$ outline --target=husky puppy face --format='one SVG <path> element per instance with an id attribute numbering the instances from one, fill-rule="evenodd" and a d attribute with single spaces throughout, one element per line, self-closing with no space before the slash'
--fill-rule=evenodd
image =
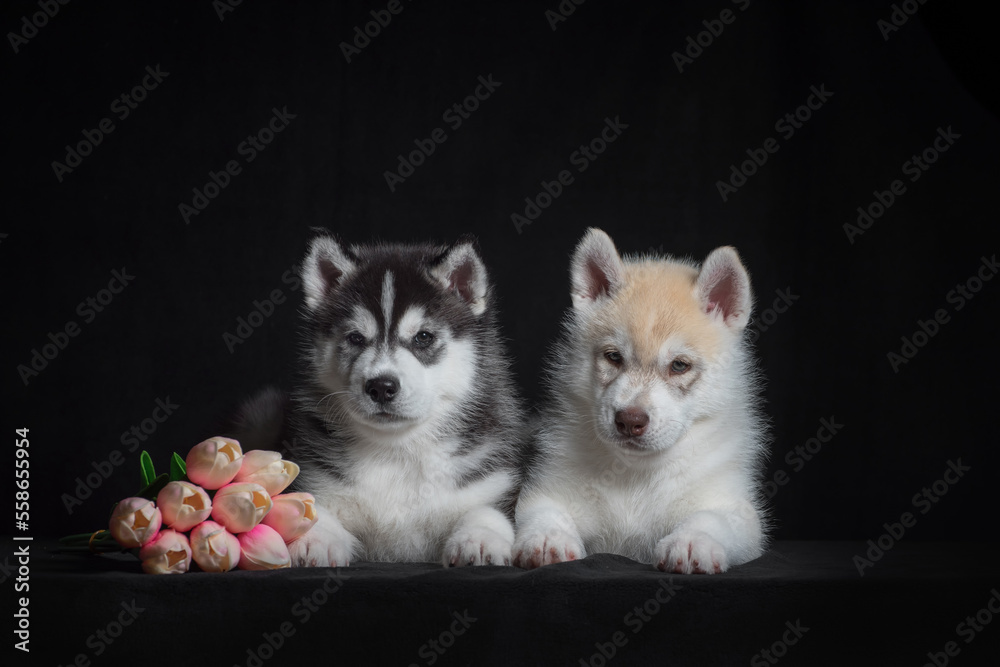
<path id="1" fill-rule="evenodd" d="M 595 436 L 609 448 L 634 454 L 650 453 L 669 449 L 696 423 L 723 408 L 711 397 L 727 395 L 724 384 L 734 375 L 725 371 L 732 364 L 753 305 L 749 278 L 734 249 L 725 246 L 712 252 L 700 268 L 692 262 L 654 258 L 622 260 L 610 238 L 601 230 L 590 230 L 578 246 L 571 265 L 573 309 L 568 325 L 572 332 L 569 338 L 582 347 L 573 351 L 579 367 L 573 386 L 586 389 L 574 400 L 593 421 Z"/>
<path id="2" fill-rule="evenodd" d="M 488 299 L 485 270 L 471 240 L 462 241 L 447 249 L 424 246 L 367 246 L 361 249 L 345 249 L 332 237 L 322 236 L 314 239 L 302 269 L 306 306 L 312 376 L 327 394 L 324 407 L 331 421 L 342 419 L 391 439 L 393 435 L 408 436 L 446 414 L 470 393 L 475 378 L 467 370 L 476 366 L 475 335 Z"/>

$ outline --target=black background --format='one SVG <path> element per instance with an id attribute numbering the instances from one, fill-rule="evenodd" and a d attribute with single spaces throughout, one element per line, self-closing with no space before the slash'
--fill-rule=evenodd
<path id="1" fill-rule="evenodd" d="M 773 499 L 778 538 L 867 540 L 908 510 L 919 515 L 905 540 L 995 539 L 997 465 L 995 316 L 1000 298 L 1000 280 L 992 280 L 958 311 L 946 296 L 997 252 L 994 196 L 998 176 L 995 23 L 971 3 L 930 2 L 885 40 L 876 22 L 893 12 L 889 2 L 843 3 L 707 2 L 586 2 L 553 31 L 545 14 L 556 1 L 540 3 L 402 3 L 404 9 L 348 63 L 339 47 L 385 3 L 243 3 L 220 18 L 212 3 L 69 3 L 15 54 L 7 39 L 3 47 L 6 211 L 0 232 L 0 265 L 6 290 L 4 429 L 31 428 L 31 534 L 48 536 L 101 528 L 112 502 L 137 491 L 139 450 L 129 451 L 121 435 L 152 415 L 158 398 L 180 406 L 143 443 L 160 467 L 216 430 L 239 400 L 264 384 L 289 382 L 296 358 L 299 293 L 282 275 L 302 258 L 312 226 L 326 226 L 348 242 L 450 240 L 467 231 L 476 234 L 495 283 L 520 385 L 533 404 L 540 398 L 540 365 L 568 305 L 568 255 L 587 226 L 608 230 L 623 252 L 659 251 L 702 258 L 716 245 L 736 245 L 751 273 L 758 302 L 758 355 L 768 380 L 764 394 L 774 437 L 768 480 L 780 469 L 790 475 Z M 715 185 L 770 136 L 781 148 L 725 202 Z M 510 218 L 565 168 L 576 180 L 520 234 Z M 440 126 L 449 138 L 392 192 L 383 174 Z M 243 170 L 186 225 L 177 208 L 234 158 Z M 116 128 L 60 183 L 51 166 L 108 116 Z M 896 373 L 886 358 L 942 307 L 951 319 Z M 852 244 L 843 228 L 898 178 L 907 190 Z M 223 337 L 275 289 L 287 300 L 231 353 Z M 672 56 L 727 8 L 736 19 L 680 73 Z M 911 500 L 959 459 L 972 469 L 924 516 Z M 629 126 L 582 174 L 570 162 L 570 154 L 599 135 L 607 117 Z M 932 144 L 941 127 L 961 136 L 915 183 L 901 172 L 903 163 Z M 72 320 L 81 330 L 27 385 L 17 370 Z M 475 92 L 479 75 L 502 84 L 456 131 L 442 119 L 442 112 Z M 241 142 L 267 125 L 275 107 L 296 116 L 251 163 L 237 152 Z M 833 94 L 790 139 L 777 133 L 774 122 L 806 102 L 813 85 Z M 125 461 L 69 514 L 62 499 L 116 450 Z M 140 83 L 149 65 L 170 74 L 122 121 L 110 103 Z M 88 323 L 76 309 L 123 268 L 136 278 Z M 801 470 L 794 471 L 785 454 L 815 436 L 824 417 L 844 426 Z M 38 9 L 32 2 L 5 3 L 0 20 L 5 35 Z M 799 298 L 775 320 L 762 319 L 781 289 Z"/>

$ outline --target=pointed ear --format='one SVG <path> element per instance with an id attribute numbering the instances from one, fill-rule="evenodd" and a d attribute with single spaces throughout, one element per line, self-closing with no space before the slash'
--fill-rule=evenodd
<path id="1" fill-rule="evenodd" d="M 574 308 L 578 310 L 588 308 L 600 299 L 614 294 L 623 285 L 625 273 L 624 265 L 612 240 L 606 233 L 599 229 L 591 228 L 586 233 L 574 252 L 571 264 L 571 294 Z"/>
<path id="2" fill-rule="evenodd" d="M 455 293 L 466 303 L 477 317 L 483 314 L 487 307 L 487 297 L 488 285 L 486 269 L 478 253 L 475 240 L 470 236 L 463 236 L 442 255 L 430 268 L 429 272 L 432 279 L 446 291 Z"/>
<path id="3" fill-rule="evenodd" d="M 735 249 L 729 246 L 716 249 L 710 253 L 701 267 L 696 286 L 696 296 L 704 311 L 711 315 L 717 312 L 725 325 L 734 329 L 741 330 L 748 324 L 753 300 L 749 277 Z"/>
<path id="4" fill-rule="evenodd" d="M 320 235 L 312 240 L 301 268 L 301 276 L 306 305 L 311 310 L 316 310 L 331 291 L 353 273 L 356 267 L 350 254 L 346 252 L 338 240 L 332 236 Z"/>

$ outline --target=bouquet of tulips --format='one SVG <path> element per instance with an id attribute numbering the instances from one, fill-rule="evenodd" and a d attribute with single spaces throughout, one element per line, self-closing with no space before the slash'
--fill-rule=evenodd
<path id="1" fill-rule="evenodd" d="M 213 437 L 193 447 L 184 461 L 174 452 L 170 472 L 157 476 L 148 453 L 143 451 L 140 462 L 144 487 L 137 495 L 120 501 L 113 510 L 108 530 L 111 540 L 102 531 L 63 538 L 64 547 L 82 546 L 84 539 L 90 552 L 137 548 L 144 572 L 155 574 L 185 573 L 189 570 L 192 560 L 205 572 L 225 572 L 233 569 L 260 570 L 289 567 L 290 560 L 287 544 L 305 534 L 317 520 L 314 499 L 309 493 L 282 493 L 300 472 L 297 464 L 281 459 L 280 453 L 263 450 L 242 452 L 239 442 L 231 438 Z"/>

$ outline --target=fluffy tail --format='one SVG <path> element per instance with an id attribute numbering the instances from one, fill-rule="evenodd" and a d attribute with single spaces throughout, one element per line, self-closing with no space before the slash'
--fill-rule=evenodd
<path id="1" fill-rule="evenodd" d="M 286 426 L 286 419 L 289 411 L 290 399 L 285 393 L 274 387 L 266 387 L 242 403 L 230 427 L 231 436 L 240 441 L 243 452 L 259 449 L 278 451 L 285 450 Z"/>

